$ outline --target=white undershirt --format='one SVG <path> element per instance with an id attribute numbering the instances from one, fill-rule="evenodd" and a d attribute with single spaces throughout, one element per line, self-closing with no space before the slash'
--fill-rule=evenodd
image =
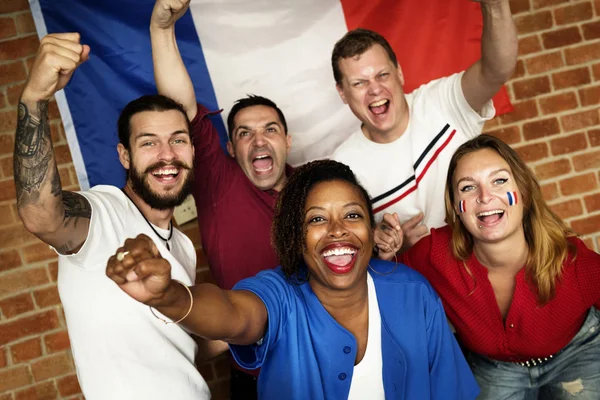
<path id="1" fill-rule="evenodd" d="M 369 315 L 368 316 L 368 332 L 367 347 L 363 359 L 354 367 L 352 380 L 348 398 L 350 400 L 366 399 L 373 400 L 384 400 L 385 398 L 382 375 L 381 327 L 381 318 L 377 300 L 375 286 L 371 276 L 367 273 Z"/>

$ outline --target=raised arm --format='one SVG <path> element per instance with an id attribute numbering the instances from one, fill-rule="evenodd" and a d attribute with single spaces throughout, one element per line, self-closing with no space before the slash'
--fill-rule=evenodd
<path id="1" fill-rule="evenodd" d="M 473 0 L 480 2 L 483 18 L 483 29 L 481 43 L 481 59 L 467 69 L 462 79 L 462 87 L 464 95 L 468 103 L 478 113 L 482 108 L 498 91 L 507 80 L 513 75 L 517 60 L 518 44 L 516 29 L 512 17 L 508 0 Z"/>
<path id="2" fill-rule="evenodd" d="M 253 293 L 241 290 L 225 291 L 212 284 L 202 284 L 190 287 L 193 298 L 192 304 L 188 291 L 183 285 L 171 279 L 171 266 L 160 254 L 153 241 L 145 235 L 141 234 L 134 239 L 128 239 L 109 260 L 107 266 L 107 276 L 117 283 L 119 287 L 134 299 L 154 308 L 173 321 L 178 321 L 189 330 L 199 336 L 208 339 L 219 339 L 229 343 L 243 345 L 255 343 L 264 336 L 267 320 L 267 312 L 264 303 Z"/>
<path id="3" fill-rule="evenodd" d="M 156 0 L 151 19 L 150 30 L 155 81 L 159 93 L 175 100 L 183 105 L 190 121 L 194 119 L 197 112 L 196 99 L 192 82 L 181 57 L 175 37 L 175 23 L 188 9 L 190 0 Z"/>
<path id="4" fill-rule="evenodd" d="M 66 254 L 78 250 L 86 239 L 91 215 L 90 205 L 84 197 L 76 193 L 63 191 L 54 154 L 48 120 L 48 100 L 59 90 L 65 87 L 77 67 L 89 58 L 89 46 L 79 44 L 79 34 L 75 33 L 50 34 L 42 39 L 38 53 L 20 98 L 18 109 L 18 120 L 15 138 L 14 161 L 14 179 L 16 190 L 18 212 L 27 230 L 54 247 L 61 253 Z"/>

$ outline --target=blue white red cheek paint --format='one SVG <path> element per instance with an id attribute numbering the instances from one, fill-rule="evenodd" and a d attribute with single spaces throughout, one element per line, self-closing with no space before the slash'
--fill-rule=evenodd
<path id="1" fill-rule="evenodd" d="M 512 206 L 517 204 L 518 200 L 517 192 L 513 191 L 514 192 L 507 192 L 507 194 L 509 206 Z"/>
<path id="2" fill-rule="evenodd" d="M 462 214 L 463 213 L 466 211 L 466 202 L 464 200 L 460 200 L 462 201 L 459 201 L 459 210 Z"/>

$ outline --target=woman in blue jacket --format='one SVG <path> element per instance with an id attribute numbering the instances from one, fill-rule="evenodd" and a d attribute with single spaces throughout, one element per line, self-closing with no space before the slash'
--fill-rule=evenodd
<path id="1" fill-rule="evenodd" d="M 143 235 L 127 241 L 108 262 L 107 273 L 127 294 L 151 307 L 150 312 L 157 312 L 202 337 L 227 341 L 237 362 L 244 368 L 262 368 L 258 383 L 259 399 L 444 399 L 475 399 L 479 389 L 449 329 L 440 300 L 426 280 L 416 272 L 404 266 L 372 258 L 374 218 L 368 195 L 347 166 L 333 161 L 316 161 L 298 168 L 290 178 L 278 199 L 272 232 L 273 243 L 281 262 L 281 267 L 261 273 L 238 283 L 233 291 L 224 291 L 211 284 L 202 284 L 188 288 L 170 278 L 170 265 L 159 254 L 152 241 Z"/>

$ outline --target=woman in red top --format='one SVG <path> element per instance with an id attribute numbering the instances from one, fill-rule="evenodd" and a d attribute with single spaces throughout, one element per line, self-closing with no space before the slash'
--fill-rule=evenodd
<path id="1" fill-rule="evenodd" d="M 442 299 L 447 314 L 460 340 L 468 351 L 469 362 L 481 388 L 480 399 L 600 399 L 600 311 L 600 255 L 588 249 L 545 203 L 538 183 L 532 172 L 510 147 L 498 139 L 487 135 L 482 135 L 463 144 L 456 152 L 450 162 L 445 193 L 447 226 L 434 230 L 402 255 L 404 263 L 421 272 L 431 283 Z M 402 243 L 398 219 L 388 214 L 375 236 L 382 258 L 391 259 Z"/>

